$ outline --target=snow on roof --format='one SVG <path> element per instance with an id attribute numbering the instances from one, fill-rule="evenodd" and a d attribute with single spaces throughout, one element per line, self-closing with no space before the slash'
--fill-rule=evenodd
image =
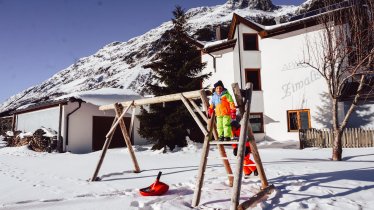
<path id="1" fill-rule="evenodd" d="M 224 40 L 220 40 L 206 43 L 204 46 L 204 48 L 206 48 L 217 45 L 221 44 L 228 41 L 227 39 L 222 39 Z"/>
<path id="2" fill-rule="evenodd" d="M 95 105 L 100 106 L 108 104 L 112 104 L 118 102 L 128 101 L 143 98 L 142 96 L 132 90 L 127 89 L 107 88 L 103 88 L 101 89 L 93 90 L 77 92 L 62 96 L 63 99 L 64 98 L 68 98 L 73 97 Z M 61 97 L 59 98 L 56 99 L 61 99 Z"/>
<path id="3" fill-rule="evenodd" d="M 336 11 L 339 10 L 351 7 L 356 4 L 356 2 L 348 0 L 344 0 L 344 1 L 334 4 L 319 9 L 313 10 L 293 17 L 298 18 L 285 23 L 273 25 L 271 26 L 263 26 L 265 30 L 272 30 L 287 26 L 301 23 L 307 20 L 308 20 L 321 16 L 325 14 L 331 13 Z M 303 5 L 309 4 L 313 0 L 309 0 L 305 2 L 304 1 Z"/>
<path id="4" fill-rule="evenodd" d="M 196 39 L 193 39 L 194 41 L 202 46 L 203 46 L 208 42 L 204 41 L 200 41 Z M 191 37 L 191 39 L 192 39 L 192 38 Z"/>
<path id="5" fill-rule="evenodd" d="M 46 107 L 50 107 L 56 105 L 65 103 L 70 100 L 68 99 L 70 98 L 61 98 L 63 99 L 44 100 L 44 101 L 29 103 L 19 107 L 14 111 L 10 113 L 19 113 L 30 110 L 34 110 Z"/>
<path id="6" fill-rule="evenodd" d="M 30 104 L 26 104 L 21 106 L 16 109 L 16 110 L 20 110 L 25 109 L 32 106 L 36 105 L 36 103 L 28 103 Z"/>
<path id="7" fill-rule="evenodd" d="M 125 89 L 109 88 L 103 88 L 101 89 L 93 90 L 76 92 L 58 97 L 51 100 L 43 101 L 36 103 L 31 103 L 18 107 L 15 112 L 16 113 L 26 112 L 32 110 L 42 109 L 56 105 L 70 102 L 80 100 L 98 106 L 117 103 L 118 102 L 128 101 L 144 98 L 132 90 Z"/>

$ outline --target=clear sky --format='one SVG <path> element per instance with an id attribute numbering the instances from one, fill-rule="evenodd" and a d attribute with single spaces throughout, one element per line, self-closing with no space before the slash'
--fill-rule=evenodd
<path id="1" fill-rule="evenodd" d="M 69 66 L 82 57 L 92 55 L 105 45 L 115 41 L 126 41 L 133 37 L 140 35 L 172 18 L 172 11 L 176 5 L 180 5 L 185 9 L 201 6 L 211 6 L 225 3 L 228 0 L 103 0 L 0 0 L 0 104 L 8 98 L 29 87 L 39 84 L 61 70 Z M 305 0 L 272 0 L 274 5 L 299 5 Z"/>

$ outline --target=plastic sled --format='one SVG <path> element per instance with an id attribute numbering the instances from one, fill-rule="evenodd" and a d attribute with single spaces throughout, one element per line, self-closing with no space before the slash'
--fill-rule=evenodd
<path id="1" fill-rule="evenodd" d="M 164 183 L 159 181 L 162 173 L 161 170 L 158 174 L 158 175 L 155 182 L 151 185 L 149 187 L 143 188 L 139 190 L 141 195 L 144 196 L 158 196 L 163 194 L 167 192 L 169 188 L 169 186 L 168 185 Z"/>

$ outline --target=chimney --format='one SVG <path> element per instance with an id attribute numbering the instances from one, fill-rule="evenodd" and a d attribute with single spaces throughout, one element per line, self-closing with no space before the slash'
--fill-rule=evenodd
<path id="1" fill-rule="evenodd" d="M 218 26 L 216 28 L 216 40 L 221 40 L 221 28 L 222 27 Z"/>

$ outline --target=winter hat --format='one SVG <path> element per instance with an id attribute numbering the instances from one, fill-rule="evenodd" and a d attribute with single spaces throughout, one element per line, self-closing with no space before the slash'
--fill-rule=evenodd
<path id="1" fill-rule="evenodd" d="M 221 86 L 224 90 L 224 86 L 221 80 L 218 81 L 218 82 L 214 84 L 214 88 L 216 88 L 217 86 Z"/>

